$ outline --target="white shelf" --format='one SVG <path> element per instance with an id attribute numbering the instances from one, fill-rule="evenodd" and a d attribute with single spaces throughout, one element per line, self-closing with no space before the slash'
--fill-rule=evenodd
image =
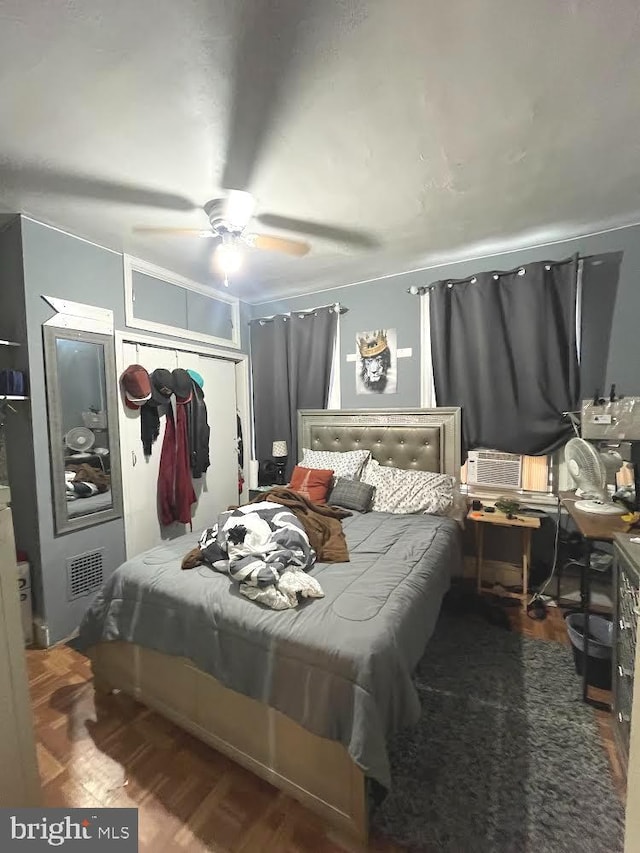
<path id="1" fill-rule="evenodd" d="M 6 340 L 0 340 L 0 346 L 14 347 L 18 347 L 22 345 L 20 343 Z"/>
<path id="2" fill-rule="evenodd" d="M 31 399 L 27 396 L 5 395 L 0 394 L 0 403 L 4 401 L 25 401 Z"/>

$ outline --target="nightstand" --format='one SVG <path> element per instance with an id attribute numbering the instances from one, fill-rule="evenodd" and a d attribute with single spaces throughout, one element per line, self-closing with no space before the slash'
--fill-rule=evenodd
<path id="1" fill-rule="evenodd" d="M 540 518 L 535 516 L 515 515 L 511 518 L 497 510 L 491 513 L 471 510 L 467 515 L 467 519 L 475 524 L 476 544 L 476 558 L 477 590 L 479 595 L 482 590 L 483 548 L 485 523 L 503 527 L 520 528 L 522 532 L 522 593 L 502 592 L 503 596 L 521 599 L 523 611 L 527 612 L 529 575 L 531 552 L 531 536 L 532 530 L 540 528 Z"/>

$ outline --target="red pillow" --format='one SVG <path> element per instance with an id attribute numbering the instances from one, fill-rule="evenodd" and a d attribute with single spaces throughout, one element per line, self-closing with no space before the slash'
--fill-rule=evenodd
<path id="1" fill-rule="evenodd" d="M 310 501 L 317 504 L 326 504 L 326 500 L 331 484 L 334 473 L 333 470 L 317 469 L 311 469 L 299 466 L 296 466 L 293 471 L 289 487 L 292 490 L 298 493 Z"/>

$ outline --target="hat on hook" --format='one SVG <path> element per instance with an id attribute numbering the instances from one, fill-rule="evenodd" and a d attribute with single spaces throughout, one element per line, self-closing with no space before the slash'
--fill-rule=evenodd
<path id="1" fill-rule="evenodd" d="M 133 410 L 137 410 L 143 406 L 152 396 L 151 380 L 147 371 L 144 367 L 138 364 L 132 364 L 127 367 L 120 377 L 120 381 L 124 395 L 124 401 L 126 406 Z"/>
<path id="2" fill-rule="evenodd" d="M 151 375 L 151 398 L 148 402 L 156 406 L 161 406 L 167 404 L 171 397 L 175 392 L 173 377 L 171 371 L 163 368 L 156 368 Z"/>
<path id="3" fill-rule="evenodd" d="M 182 404 L 190 402 L 193 393 L 192 386 L 192 378 L 185 369 L 177 368 L 172 371 L 173 386 L 176 397 L 176 402 Z"/>
<path id="4" fill-rule="evenodd" d="M 204 380 L 202 376 L 196 371 L 191 369 L 187 369 L 187 372 L 192 379 L 198 384 L 200 388 L 204 388 Z"/>

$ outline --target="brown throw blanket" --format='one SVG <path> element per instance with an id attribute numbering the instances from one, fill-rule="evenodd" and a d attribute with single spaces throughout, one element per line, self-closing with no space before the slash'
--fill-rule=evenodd
<path id="1" fill-rule="evenodd" d="M 299 519 L 305 530 L 319 562 L 346 562 L 350 560 L 345 536 L 340 520 L 353 514 L 348 511 L 334 506 L 314 504 L 300 494 L 285 487 L 275 487 L 268 492 L 261 494 L 248 503 L 257 503 L 263 501 L 275 502 L 286 507 Z"/>
<path id="2" fill-rule="evenodd" d="M 97 486 L 98 493 L 105 493 L 110 487 L 110 476 L 103 471 L 86 463 L 79 464 L 81 465 L 68 464 L 64 467 L 68 471 L 75 472 L 74 482 L 89 482 Z"/>

